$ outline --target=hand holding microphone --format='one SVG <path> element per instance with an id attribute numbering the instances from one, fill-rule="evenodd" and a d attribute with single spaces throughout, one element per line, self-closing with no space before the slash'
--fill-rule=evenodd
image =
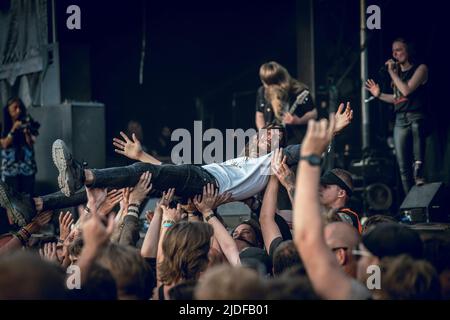
<path id="1" fill-rule="evenodd" d="M 394 59 L 390 59 L 386 61 L 385 64 L 387 67 L 388 71 L 395 71 L 397 68 L 397 61 Z"/>
<path id="2" fill-rule="evenodd" d="M 398 61 L 395 59 L 390 59 L 386 61 L 384 65 L 380 68 L 379 73 L 383 73 L 389 71 L 395 71 L 397 68 Z"/>

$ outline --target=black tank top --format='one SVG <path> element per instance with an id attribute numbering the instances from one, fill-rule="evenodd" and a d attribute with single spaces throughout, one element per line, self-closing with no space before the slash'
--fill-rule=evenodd
<path id="1" fill-rule="evenodd" d="M 427 82 L 426 84 L 422 84 L 417 87 L 416 90 L 406 97 L 400 92 L 394 84 L 394 99 L 395 97 L 394 105 L 394 109 L 395 113 L 413 112 L 418 113 L 426 113 L 427 87 Z M 419 65 L 413 65 L 409 70 L 405 71 L 400 71 L 399 78 L 404 82 L 408 82 L 412 77 L 417 69 Z"/>

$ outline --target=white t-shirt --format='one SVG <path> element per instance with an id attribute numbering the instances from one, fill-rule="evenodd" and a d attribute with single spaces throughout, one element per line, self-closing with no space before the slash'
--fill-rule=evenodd
<path id="1" fill-rule="evenodd" d="M 242 157 L 231 159 L 225 162 L 217 164 L 215 163 L 202 166 L 202 168 L 206 170 L 215 177 L 218 183 L 220 193 L 229 192 L 232 194 L 232 198 L 237 201 L 246 199 L 254 195 L 263 190 L 269 180 L 270 174 L 271 159 L 273 153 L 268 154 L 257 158 Z"/>

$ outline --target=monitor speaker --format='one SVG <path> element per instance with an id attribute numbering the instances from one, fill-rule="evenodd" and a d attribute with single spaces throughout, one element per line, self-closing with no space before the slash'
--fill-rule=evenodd
<path id="1" fill-rule="evenodd" d="M 434 182 L 436 183 L 431 183 L 420 186 L 414 186 L 409 192 L 400 207 L 400 212 L 407 221 L 415 223 L 430 222 L 450 222 L 450 217 L 448 209 L 449 207 L 445 200 L 448 200 L 449 192 L 442 182 Z"/>

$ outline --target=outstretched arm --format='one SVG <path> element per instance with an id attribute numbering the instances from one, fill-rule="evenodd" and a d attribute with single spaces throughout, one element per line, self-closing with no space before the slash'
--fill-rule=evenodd
<path id="1" fill-rule="evenodd" d="M 52 211 L 47 211 L 39 213 L 28 225 L 22 227 L 13 237 L 8 237 L 9 241 L 6 242 L 0 246 L 0 255 L 5 253 L 19 249 L 23 246 L 25 246 L 32 234 L 37 232 L 45 225 L 50 222 L 52 217 L 53 213 Z"/>
<path id="2" fill-rule="evenodd" d="M 347 103 L 344 110 L 344 103 L 340 104 L 337 111 L 334 116 L 335 124 L 334 130 L 333 131 L 333 135 L 337 135 L 339 133 L 350 124 L 353 118 L 353 110 L 352 110 L 349 102 L 347 102 Z"/>
<path id="3" fill-rule="evenodd" d="M 213 184 L 209 184 L 203 187 L 203 194 L 201 198 L 198 194 L 193 200 L 193 203 L 202 214 L 205 219 L 208 219 L 207 223 L 208 223 L 212 226 L 214 231 L 214 235 L 222 250 L 222 251 L 231 265 L 240 265 L 240 261 L 239 252 L 237 246 L 235 242 L 222 224 L 217 217 L 213 213 L 214 204 L 216 203 L 218 195 L 218 190 L 214 188 Z"/>
<path id="4" fill-rule="evenodd" d="M 266 188 L 262 204 L 259 221 L 260 221 L 261 229 L 265 247 L 268 254 L 270 254 L 270 246 L 273 240 L 278 237 L 281 237 L 281 233 L 279 228 L 275 221 L 275 216 L 277 201 L 278 188 L 279 186 L 277 177 L 274 175 L 272 175 Z"/>
<path id="5" fill-rule="evenodd" d="M 353 110 L 352 110 L 349 102 L 348 101 L 344 110 L 344 103 L 340 104 L 336 114 L 334 115 L 333 120 L 335 121 L 335 125 L 333 131 L 333 136 L 338 134 L 345 128 L 350 124 L 353 118 Z M 301 145 L 297 144 L 298 145 L 290 145 L 286 147 L 283 151 L 284 155 L 286 155 L 286 165 L 291 166 L 297 164 L 299 160 L 300 153 L 300 149 Z"/>
<path id="6" fill-rule="evenodd" d="M 142 174 L 139 181 L 135 186 L 131 192 L 129 196 L 129 202 L 127 213 L 124 218 L 122 231 L 118 240 L 119 244 L 135 246 L 138 241 L 140 237 L 139 232 L 139 208 L 143 202 L 147 195 L 152 189 L 152 184 L 150 183 L 151 177 L 151 173 L 147 171 Z"/>
<path id="7" fill-rule="evenodd" d="M 84 245 L 77 263 L 80 269 L 81 279 L 81 284 L 85 283 L 91 268 L 102 249 L 104 247 L 108 244 L 110 238 L 113 232 L 114 226 L 114 217 L 110 215 L 105 226 L 104 219 L 96 213 L 93 213 L 89 220 L 84 223 L 83 228 L 83 235 Z"/>
<path id="8" fill-rule="evenodd" d="M 143 151 L 142 146 L 140 142 L 134 134 L 132 134 L 132 139 L 129 139 L 127 135 L 123 132 L 119 132 L 123 140 L 116 138 L 113 139 L 113 145 L 116 147 L 115 152 L 124 155 L 130 159 L 152 164 L 159 165 L 163 163 L 147 153 Z"/>
<path id="9" fill-rule="evenodd" d="M 300 253 L 309 277 L 316 293 L 325 299 L 346 299 L 349 295 L 351 291 L 351 280 L 341 269 L 335 257 L 326 244 L 323 229 L 323 223 L 320 211 L 319 196 L 318 192 L 319 188 L 320 170 L 320 166 L 313 166 L 306 161 L 301 161 L 298 168 L 296 189 L 302 191 L 295 194 L 294 213 L 294 241 Z M 319 122 L 313 121 L 309 121 L 307 132 L 302 145 L 301 152 L 302 157 L 314 154 L 318 155 L 322 154 L 330 142 L 334 134 L 335 118 L 330 114 L 330 124 L 325 118 Z"/>
<path id="10" fill-rule="evenodd" d="M 169 208 L 168 206 L 162 205 L 161 206 L 163 213 L 162 223 L 159 238 L 157 253 L 157 268 L 156 272 L 157 276 L 157 286 L 160 286 L 162 284 L 160 280 L 159 271 L 159 265 L 163 262 L 165 258 L 163 250 L 162 251 L 163 246 L 163 242 L 165 238 L 165 234 L 167 233 L 168 229 L 172 227 L 176 223 L 181 220 L 181 205 L 178 203 L 176 208 Z"/>
<path id="11" fill-rule="evenodd" d="M 144 239 L 141 249 L 141 255 L 145 258 L 156 258 L 158 249 L 158 242 L 160 234 L 161 225 L 163 213 L 161 206 L 168 206 L 170 202 L 171 202 L 175 192 L 175 188 L 172 188 L 167 191 L 168 192 L 164 191 L 161 199 L 157 202 L 155 210 L 154 215 L 151 221 Z"/>
<path id="12" fill-rule="evenodd" d="M 372 80 L 373 79 L 368 79 L 366 82 L 365 88 L 375 97 L 385 102 L 390 103 L 394 103 L 394 95 L 392 94 L 386 94 L 381 92 L 379 85 Z"/>

